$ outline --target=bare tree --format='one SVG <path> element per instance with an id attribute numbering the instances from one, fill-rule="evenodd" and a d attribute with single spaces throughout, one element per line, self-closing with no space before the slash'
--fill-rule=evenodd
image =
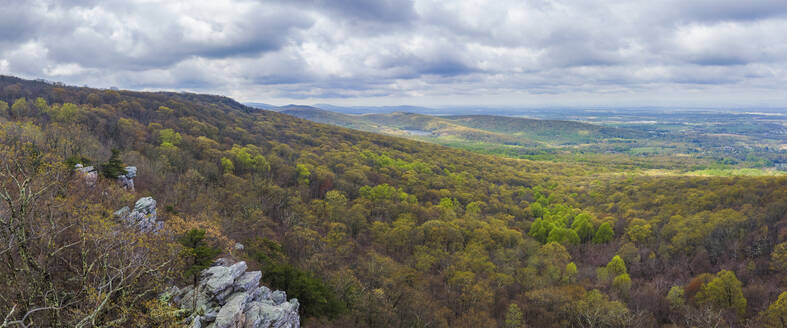
<path id="1" fill-rule="evenodd" d="M 0 151 L 0 256 L 4 265 L 0 266 L 0 285 L 5 292 L 0 295 L 0 328 L 54 326 L 83 327 L 102 325 L 124 327 L 144 301 L 154 298 L 162 288 L 161 284 L 175 266 L 170 262 L 176 251 L 171 236 L 141 233 L 110 218 L 107 199 L 122 197 L 124 192 L 109 182 L 90 189 L 78 180 L 69 184 L 68 171 L 57 158 L 43 157 L 36 151 L 4 147 Z"/>

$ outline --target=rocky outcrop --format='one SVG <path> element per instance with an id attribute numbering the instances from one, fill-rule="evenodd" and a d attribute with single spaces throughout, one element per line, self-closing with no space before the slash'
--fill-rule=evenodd
<path id="1" fill-rule="evenodd" d="M 74 170 L 75 168 L 76 173 L 80 175 L 86 185 L 91 186 L 91 187 L 95 185 L 98 179 L 98 173 L 96 169 L 92 166 L 88 166 L 86 167 L 81 164 L 76 164 Z"/>
<path id="2" fill-rule="evenodd" d="M 126 174 L 117 177 L 118 181 L 123 188 L 130 191 L 135 191 L 134 183 L 134 179 L 137 174 L 137 169 L 134 165 L 125 167 Z"/>
<path id="3" fill-rule="evenodd" d="M 95 185 L 98 179 L 98 173 L 97 169 L 93 166 L 84 166 L 78 163 L 74 168 L 75 172 L 79 174 L 87 185 L 91 187 Z M 127 190 L 134 192 L 135 190 L 134 179 L 137 174 L 137 168 L 134 166 L 128 166 L 124 168 L 126 173 L 117 177 L 117 180 L 121 187 Z"/>
<path id="4" fill-rule="evenodd" d="M 193 315 L 187 319 L 187 324 L 193 327 L 227 328 L 232 327 L 257 328 L 289 328 L 300 327 L 300 319 L 298 315 L 299 304 L 297 299 L 286 300 L 286 294 L 282 291 L 272 291 L 264 286 L 258 286 L 262 275 L 260 271 L 246 272 L 247 266 L 243 261 L 231 264 L 229 259 L 220 259 L 211 267 L 202 272 L 196 290 L 191 285 L 180 289 L 173 286 L 164 296 L 180 308 L 191 311 L 196 298 L 196 308 Z"/>
<path id="5" fill-rule="evenodd" d="M 156 207 L 157 205 L 156 200 L 151 197 L 143 197 L 136 202 L 133 211 L 126 206 L 115 212 L 114 211 L 114 216 L 119 219 L 127 225 L 135 227 L 144 232 L 157 232 L 162 229 L 164 223 L 158 220 Z"/>

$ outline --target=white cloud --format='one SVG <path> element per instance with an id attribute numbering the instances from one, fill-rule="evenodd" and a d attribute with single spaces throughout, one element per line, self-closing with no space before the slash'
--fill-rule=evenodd
<path id="1" fill-rule="evenodd" d="M 48 76 L 56 77 L 61 76 L 71 76 L 76 75 L 83 74 L 86 70 L 78 64 L 74 63 L 69 63 L 65 64 L 56 64 L 52 67 L 45 68 L 43 71 Z"/>
<path id="2" fill-rule="evenodd" d="M 745 3 L 730 0 L 670 1 L 603 1 L 535 0 L 466 1 L 270 0 L 162 1 L 150 0 L 70 1 L 38 0 L 9 3 L 0 14 L 0 73 L 59 80 L 69 83 L 149 89 L 158 88 L 225 93 L 244 100 L 271 101 L 373 101 L 383 103 L 484 102 L 530 103 L 538 100 L 579 104 L 589 101 L 616 103 L 621 97 L 645 102 L 658 97 L 696 97 L 705 93 L 708 103 L 720 103 L 733 89 L 738 99 L 750 93 L 752 102 L 787 100 L 782 90 L 787 80 L 787 6 L 783 0 L 754 0 Z"/>

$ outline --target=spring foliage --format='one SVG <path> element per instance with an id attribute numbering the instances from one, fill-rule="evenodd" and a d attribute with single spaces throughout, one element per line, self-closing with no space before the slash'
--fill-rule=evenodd
<path id="1" fill-rule="evenodd" d="M 36 326 L 74 326 L 83 320 L 102 327 L 121 319 L 120 326 L 162 326 L 171 313 L 155 297 L 169 282 L 188 283 L 186 258 L 177 256 L 185 247 L 173 238 L 199 228 L 212 245 L 264 271 L 264 282 L 301 300 L 304 324 L 331 327 L 359 326 L 440 327 L 525 325 L 535 327 L 700 325 L 709 318 L 730 325 L 753 325 L 779 312 L 778 293 L 783 285 L 784 240 L 779 231 L 787 211 L 787 177 L 753 177 L 647 176 L 629 172 L 605 174 L 582 164 L 506 159 L 307 122 L 279 113 L 250 109 L 227 98 L 183 93 L 143 93 L 71 87 L 0 77 L 0 100 L 10 105 L 0 112 L 1 161 L 25 157 L 22 165 L 35 187 L 57 180 L 59 184 L 24 206 L 26 215 L 8 214 L 21 207 L 17 196 L 0 207 L 0 219 L 28 224 L 36 229 L 8 229 L 14 225 L 0 224 L 2 243 L 25 274 L 0 266 L 3 295 L 0 311 L 18 320 L 31 309 L 56 305 L 63 311 L 40 311 L 27 322 Z M 120 190 L 110 179 L 102 179 L 95 188 L 82 190 L 63 163 L 112 158 L 111 148 L 119 149 L 116 157 L 138 167 L 137 196 Z M 150 238 L 122 230 L 109 214 L 142 195 L 153 195 L 167 211 L 160 211 L 169 233 Z M 112 267 L 120 265 L 127 269 L 139 268 L 121 292 L 101 289 Z M 11 197 L 19 194 L 9 174 L 0 177 Z M 91 260 L 106 266 L 82 266 L 83 254 Z M 18 238 L 20 232 L 39 233 L 37 238 Z M 21 239 L 33 256 L 18 251 Z M 243 251 L 230 249 L 237 241 L 247 246 Z M 73 274 L 73 268 L 93 268 Z M 713 318 L 719 312 L 735 314 Z"/>

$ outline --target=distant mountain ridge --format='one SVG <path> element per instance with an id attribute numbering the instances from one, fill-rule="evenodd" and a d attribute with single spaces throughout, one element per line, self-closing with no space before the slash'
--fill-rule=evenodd
<path id="1" fill-rule="evenodd" d="M 554 145 L 593 142 L 603 139 L 616 138 L 639 138 L 648 136 L 640 131 L 604 126 L 572 121 L 532 119 L 490 115 L 474 115 L 436 116 L 418 113 L 403 112 L 358 114 L 354 115 L 334 112 L 310 106 L 285 106 L 278 109 L 282 113 L 317 122 L 368 131 L 395 135 L 416 137 L 422 139 L 450 139 L 469 142 L 484 142 L 507 145 L 518 145 L 522 146 L 546 144 Z"/>

